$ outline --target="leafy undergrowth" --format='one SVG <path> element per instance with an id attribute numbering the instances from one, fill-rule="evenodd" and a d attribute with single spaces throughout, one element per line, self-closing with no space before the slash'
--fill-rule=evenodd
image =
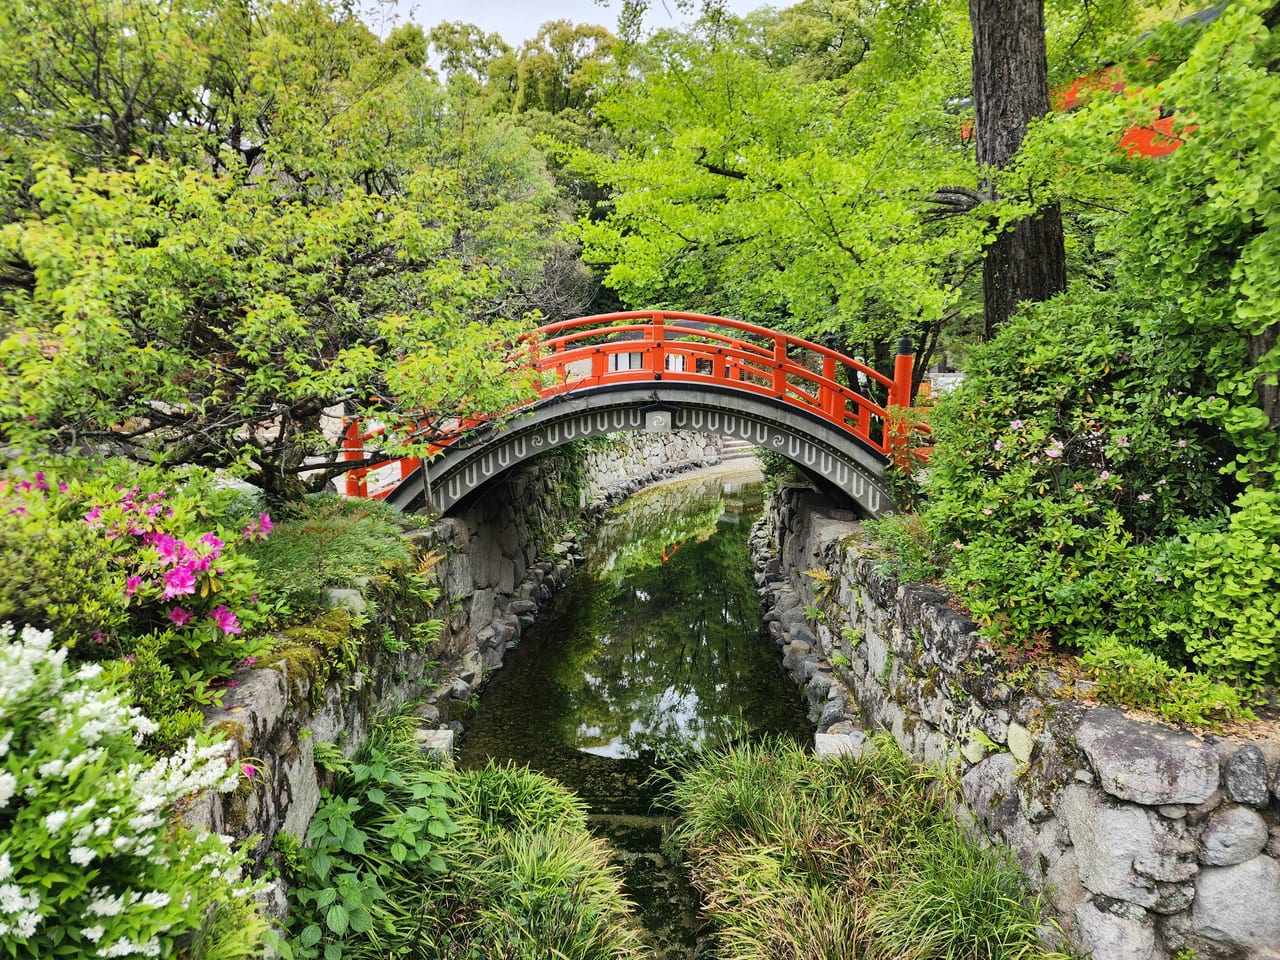
<path id="1" fill-rule="evenodd" d="M 352 649 L 330 661 L 339 665 L 352 660 L 361 637 L 377 637 L 389 651 L 422 646 L 435 640 L 440 625 L 430 613 L 440 594 L 430 580 L 436 556 L 416 556 L 403 535 L 423 522 L 377 502 L 318 496 L 271 517 L 251 494 L 229 489 L 210 471 L 144 468 L 119 460 L 48 459 L 43 470 L 0 475 L 0 620 L 49 630 L 73 661 L 97 661 L 132 688 L 134 700 L 158 726 L 147 737 L 147 747 L 158 755 L 177 749 L 204 726 L 201 707 L 220 705 L 237 669 L 263 662 L 299 641 L 288 634 L 327 615 L 329 587 L 361 587 L 365 598 L 362 618 L 342 638 Z"/>
<path id="2" fill-rule="evenodd" d="M 1031 893 L 1017 867 L 992 849 L 976 846 L 950 816 L 954 794 L 941 780 L 911 764 L 888 738 L 877 738 L 875 752 L 863 760 L 822 761 L 783 740 L 743 746 L 693 760 L 673 777 L 668 800 L 681 814 L 674 839 L 685 850 L 707 914 L 718 926 L 718 955 L 726 960 L 879 960 L 928 957 L 949 960 L 1058 960 L 1066 957 L 1043 946 L 1040 935 L 1047 927 L 1040 901 Z"/>
<path id="3" fill-rule="evenodd" d="M 579 960 L 625 960 L 641 956 L 640 940 L 615 868 L 609 864 L 604 844 L 588 834 L 583 804 L 557 784 L 524 768 L 490 766 L 479 771 L 459 771 L 422 755 L 413 735 L 417 721 L 399 717 L 379 725 L 354 763 L 334 758 L 334 785 L 323 800 L 302 847 L 296 838 L 277 837 L 277 848 L 283 848 L 294 901 L 289 920 L 289 939 L 279 947 L 286 960 L 355 960 L 394 957 L 440 960 L 541 960 L 563 956 Z"/>

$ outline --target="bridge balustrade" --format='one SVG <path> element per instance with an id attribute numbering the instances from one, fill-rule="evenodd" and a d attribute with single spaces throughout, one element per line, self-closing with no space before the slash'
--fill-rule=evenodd
<path id="1" fill-rule="evenodd" d="M 904 418 L 891 416 L 890 411 L 910 407 L 912 359 L 909 339 L 900 344 L 893 378 L 821 344 L 740 320 L 674 311 L 641 311 L 584 317 L 543 325 L 530 334 L 525 345 L 531 365 L 542 374 L 537 403 L 582 391 L 641 382 L 691 383 L 759 396 L 818 418 L 851 435 L 877 453 L 889 459 L 900 458 L 906 449 Z M 346 492 L 352 496 L 369 496 L 368 474 L 381 468 L 398 465 L 401 480 L 416 470 L 421 460 L 404 457 L 357 468 L 347 473 Z M 351 422 L 347 429 L 344 455 L 352 461 L 365 460 L 367 444 L 380 433 Z M 483 421 L 460 421 L 449 435 L 433 438 L 432 456 L 473 432 Z"/>

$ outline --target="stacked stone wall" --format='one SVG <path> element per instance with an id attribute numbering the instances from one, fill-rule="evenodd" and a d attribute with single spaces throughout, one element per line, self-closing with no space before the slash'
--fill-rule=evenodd
<path id="1" fill-rule="evenodd" d="M 1000 668 L 970 621 L 951 607 L 949 594 L 930 586 L 899 582 L 883 568 L 852 514 L 836 512 L 808 488 L 783 487 L 752 538 L 770 633 L 783 648 L 785 664 L 806 687 L 822 749 L 858 751 L 868 731 L 887 731 L 915 759 L 958 769 L 966 815 L 993 840 L 1009 848 L 1033 883 L 1044 890 L 1069 941 L 1098 960 L 1162 960 L 1180 953 L 1203 960 L 1260 960 L 1280 957 L 1280 739 L 1272 735 L 1215 736 L 1190 732 L 1089 701 L 1087 682 L 1040 668 L 1012 676 Z"/>
<path id="2" fill-rule="evenodd" d="M 580 556 L 575 537 L 598 515 L 645 484 L 718 461 L 720 437 L 692 433 L 624 435 L 617 446 L 587 451 L 582 476 L 566 477 L 568 458 L 551 456 L 518 467 L 495 484 L 467 511 L 409 535 L 416 555 L 434 561 L 431 574 L 443 597 L 433 613 L 445 621 L 439 641 L 425 649 L 390 652 L 377 642 L 365 642 L 353 667 L 333 672 L 323 660 L 329 653 L 264 659 L 263 665 L 238 671 L 220 709 L 207 710 L 207 723 L 234 741 L 239 758 L 253 767 L 255 775 L 230 795 L 207 795 L 188 812 L 188 821 L 243 840 L 256 836 L 253 854 L 260 868 L 269 860 L 272 840 L 280 830 L 302 838 L 318 804 L 324 773 L 315 769 L 315 743 L 336 743 L 349 758 L 365 740 L 374 718 L 409 709 L 423 721 L 423 747 L 449 745 L 484 678 L 501 666 L 507 650 L 566 581 Z M 356 590 L 331 591 L 336 605 L 367 615 L 369 599 Z M 583 480 L 585 510 L 563 494 Z M 283 912 L 283 892 L 277 888 L 273 911 Z"/>

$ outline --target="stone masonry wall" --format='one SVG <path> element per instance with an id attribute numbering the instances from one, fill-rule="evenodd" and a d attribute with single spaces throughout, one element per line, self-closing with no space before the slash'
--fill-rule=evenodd
<path id="1" fill-rule="evenodd" d="M 867 731 L 887 730 L 908 754 L 925 763 L 958 765 L 967 814 L 995 841 L 1011 849 L 1030 879 L 1046 893 L 1070 942 L 1097 960 L 1161 960 L 1186 950 L 1199 960 L 1260 960 L 1280 957 L 1280 738 L 1199 735 L 1089 702 L 1087 684 L 1044 671 L 1023 680 L 1002 678 L 971 621 L 950 608 L 944 590 L 899 582 L 881 570 L 853 515 L 834 511 L 807 488 L 783 487 L 753 537 L 759 584 L 771 633 L 783 648 L 786 665 L 805 683 L 819 729 L 819 749 L 858 751 Z"/>
<path id="2" fill-rule="evenodd" d="M 424 721 L 423 746 L 450 742 L 478 687 L 569 576 L 579 554 L 571 530 L 647 483 L 719 461 L 719 437 L 677 433 L 627 436 L 621 446 L 587 452 L 584 473 L 588 509 L 564 501 L 566 459 L 551 456 L 515 469 L 461 516 L 443 519 L 429 528 L 409 534 L 419 557 L 439 558 L 433 571 L 442 594 L 437 615 L 448 619 L 439 641 L 426 650 L 389 652 L 376 643 L 364 643 L 356 666 L 329 679 L 317 675 L 314 658 L 282 658 L 238 672 L 221 708 L 207 711 L 208 725 L 232 735 L 242 762 L 251 762 L 256 774 L 231 795 L 206 795 L 188 814 L 188 820 L 242 840 L 258 836 L 253 854 L 260 867 L 270 855 L 271 840 L 281 830 L 302 838 L 319 801 L 322 775 L 313 764 L 316 742 L 336 743 L 349 758 L 367 737 L 371 720 L 417 703 L 411 711 Z M 356 591 L 331 591 L 335 602 L 361 614 L 369 601 Z M 278 889 L 271 910 L 283 914 L 283 891 Z"/>

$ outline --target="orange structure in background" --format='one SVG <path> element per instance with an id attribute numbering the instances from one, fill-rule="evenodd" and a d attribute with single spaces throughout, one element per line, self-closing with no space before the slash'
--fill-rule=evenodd
<path id="1" fill-rule="evenodd" d="M 1183 143 L 1186 135 L 1196 129 L 1196 125 L 1188 125 L 1177 129 L 1172 111 L 1157 107 L 1150 122 L 1133 125 L 1124 131 L 1117 143 L 1117 148 L 1127 154 L 1153 158 L 1164 156 L 1173 152 Z M 1076 79 L 1064 87 L 1051 91 L 1051 106 L 1054 111 L 1069 111 L 1084 105 L 1094 93 L 1103 92 L 1118 94 L 1125 92 L 1126 86 L 1121 65 L 1111 64 Z M 974 121 L 967 119 L 961 122 L 960 133 L 963 140 L 967 141 L 973 137 Z"/>
<path id="2" fill-rule="evenodd" d="M 542 375 L 539 401 L 611 385 L 643 382 L 688 383 L 759 395 L 827 422 L 888 459 L 904 460 L 914 427 L 909 414 L 913 361 L 909 337 L 900 342 L 892 378 L 832 349 L 783 333 L 734 319 L 673 311 L 641 311 L 592 316 L 547 324 L 534 331 L 525 343 L 531 365 Z M 401 480 L 420 466 L 418 458 L 399 458 L 356 468 L 346 474 L 346 495 L 368 498 L 367 474 L 397 464 Z M 343 457 L 354 462 L 366 459 L 366 443 L 380 434 L 379 430 L 365 430 L 354 420 L 346 428 Z M 431 447 L 432 455 L 463 438 L 483 422 L 469 420 Z M 885 395 L 883 404 L 869 397 L 870 390 Z"/>

